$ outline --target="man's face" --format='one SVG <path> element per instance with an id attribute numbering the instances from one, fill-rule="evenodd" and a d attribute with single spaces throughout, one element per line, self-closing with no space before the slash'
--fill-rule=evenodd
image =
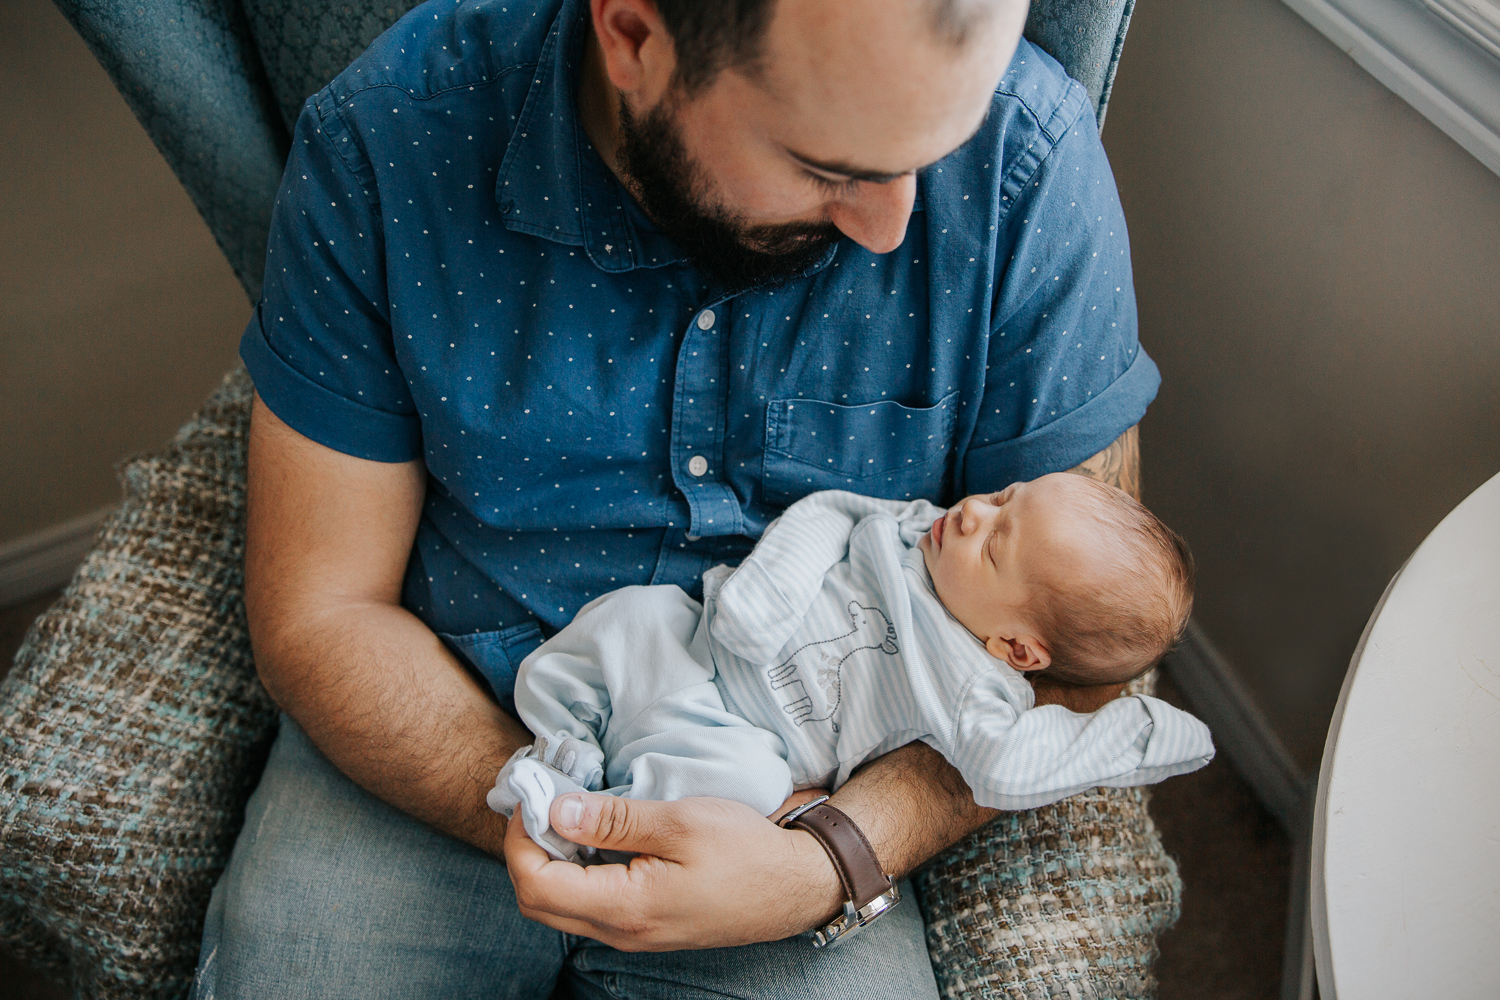
<path id="1" fill-rule="evenodd" d="M 727 288 L 745 288 L 767 281 L 776 284 L 793 278 L 816 262 L 841 233 L 829 222 L 754 225 L 713 198 L 704 170 L 688 155 L 673 112 L 675 101 L 669 98 L 660 102 L 638 122 L 626 103 L 620 104 L 620 167 L 635 183 L 636 195 L 655 224 L 693 259 L 700 272 Z"/>
<path id="2" fill-rule="evenodd" d="M 1003 0 L 974 20 L 965 42 L 956 45 L 933 30 L 928 0 L 780 0 L 764 40 L 759 67 L 727 68 L 702 90 L 688 96 L 672 85 L 648 105 L 637 95 L 622 95 L 619 160 L 649 215 L 711 276 L 732 287 L 795 276 L 815 261 L 841 234 L 880 254 L 902 243 L 915 194 L 915 172 L 961 146 L 984 121 L 996 85 L 1019 40 L 1026 4 Z"/>

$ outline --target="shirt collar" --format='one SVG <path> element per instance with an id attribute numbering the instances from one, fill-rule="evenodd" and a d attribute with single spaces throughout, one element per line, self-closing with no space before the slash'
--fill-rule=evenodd
<path id="1" fill-rule="evenodd" d="M 625 201 L 629 196 L 594 149 L 576 116 L 576 87 L 588 32 L 589 5 L 581 0 L 564 0 L 541 49 L 532 82 L 497 176 L 495 196 L 507 228 L 584 249 L 595 266 L 613 272 L 678 263 L 687 258 L 675 245 L 654 231 L 642 231 L 632 221 Z"/>

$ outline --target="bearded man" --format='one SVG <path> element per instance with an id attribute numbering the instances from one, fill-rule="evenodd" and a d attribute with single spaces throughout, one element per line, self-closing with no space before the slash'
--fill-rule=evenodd
<path id="1" fill-rule="evenodd" d="M 497 770 L 532 737 L 513 717 L 510 697 L 518 662 L 595 596 L 630 584 L 675 584 L 696 597 L 709 566 L 739 560 L 787 503 L 824 487 L 940 503 L 1074 466 L 1134 490 L 1135 426 L 1157 389 L 1157 370 L 1138 346 L 1125 225 L 1086 92 L 1020 36 L 1027 7 L 1014 0 L 435 0 L 410 12 L 303 109 L 274 214 L 263 296 L 241 346 L 257 388 L 251 439 L 246 599 L 259 672 L 286 715 L 206 923 L 196 995 L 277 997 L 820 996 L 936 996 L 917 906 L 896 906 L 832 952 L 813 951 L 801 933 L 829 924 L 849 901 L 848 863 L 805 826 L 787 830 L 739 805 L 705 798 L 657 804 L 595 795 L 559 799 L 549 821 L 575 843 L 641 854 L 629 866 L 556 863 L 484 805 Z M 865 834 L 867 861 L 897 879 L 988 819 L 951 767 L 922 742 L 880 745 L 830 803 Z M 1119 691 L 1043 688 L 1037 697 L 1090 709 Z"/>

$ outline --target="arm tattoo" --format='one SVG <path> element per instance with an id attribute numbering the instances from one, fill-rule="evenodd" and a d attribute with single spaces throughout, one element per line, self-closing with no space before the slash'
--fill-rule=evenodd
<path id="1" fill-rule="evenodd" d="M 1133 426 L 1102 451 L 1068 471 L 1090 477 L 1121 489 L 1137 500 L 1141 499 L 1138 425 Z"/>

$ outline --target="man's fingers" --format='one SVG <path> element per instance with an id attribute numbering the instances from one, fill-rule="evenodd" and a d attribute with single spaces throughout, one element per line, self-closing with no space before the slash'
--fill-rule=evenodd
<path id="1" fill-rule="evenodd" d="M 629 951 L 716 947 L 779 939 L 806 929 L 812 911 L 823 909 L 824 882 L 830 901 L 837 895 L 837 880 L 822 849 L 802 842 L 812 838 L 779 830 L 750 806 L 716 798 L 691 798 L 668 802 L 637 801 L 589 793 L 571 793 L 555 801 L 548 818 L 557 833 L 579 843 L 637 853 L 629 865 L 582 866 L 552 860 L 526 836 L 521 823 L 509 825 L 505 849 L 520 911 L 528 918 L 564 932 L 580 935 Z M 747 894 L 758 902 L 747 909 L 741 902 Z M 816 887 L 809 908 L 806 886 Z"/>
<path id="2" fill-rule="evenodd" d="M 622 865 L 585 867 L 570 861 L 556 861 L 525 833 L 524 822 L 519 816 L 508 825 L 504 847 L 506 863 L 522 906 L 543 906 L 561 915 L 588 915 L 588 904 L 579 904 L 576 911 L 567 901 L 579 899 L 579 895 L 585 891 L 596 897 L 610 886 L 596 877 L 590 882 L 589 876 L 597 869 L 614 868 L 622 878 L 628 870 Z M 531 897 L 546 896 L 545 900 Z"/>
<path id="3" fill-rule="evenodd" d="M 525 916 L 559 930 L 599 939 L 603 928 L 638 922 L 649 895 L 645 885 L 653 876 L 650 867 L 664 863 L 655 858 L 635 860 L 636 872 L 621 864 L 581 866 L 572 862 L 554 860 L 528 837 L 519 819 L 508 826 L 505 844 L 506 861 L 519 906 Z"/>
<path id="4" fill-rule="evenodd" d="M 586 888 L 585 877 L 586 869 L 572 862 L 555 860 L 525 834 L 523 822 L 519 817 L 508 826 L 504 848 L 507 867 L 522 910 L 541 908 L 561 916 L 586 915 L 585 909 L 574 910 L 573 900 L 578 900 Z"/>
<path id="5" fill-rule="evenodd" d="M 545 864 L 553 860 L 545 851 L 532 841 L 525 831 L 523 820 L 518 809 L 515 818 L 508 822 L 503 843 L 505 862 L 514 882 L 518 873 L 530 873 L 539 869 Z"/>
<path id="6" fill-rule="evenodd" d="M 784 873 L 797 865 L 784 851 L 783 834 L 747 805 L 715 798 L 692 798 L 666 802 L 627 799 L 592 793 L 570 793 L 553 800 L 548 821 L 554 832 L 575 843 L 636 854 L 628 866 L 615 864 L 585 866 L 551 860 L 515 822 L 507 832 L 506 853 L 518 904 L 523 915 L 558 930 L 591 938 L 625 950 L 662 950 L 704 946 L 696 920 L 684 918 L 683 890 L 694 900 L 688 911 L 724 902 L 725 889 L 718 884 L 709 892 L 702 891 L 703 872 L 717 871 L 724 865 L 723 846 L 771 836 L 776 848 L 769 870 Z M 737 924 L 722 944 L 772 939 L 747 936 Z M 780 920 L 774 932 L 781 936 L 802 928 Z"/>
<path id="7" fill-rule="evenodd" d="M 574 793 L 558 797 L 551 806 L 549 820 L 553 829 L 572 842 L 597 848 L 675 859 L 684 839 L 683 834 L 690 822 L 684 822 L 684 815 L 695 811 L 690 799 L 670 803 L 620 798 L 615 796 L 587 793 Z"/>
<path id="8" fill-rule="evenodd" d="M 633 878 L 629 868 L 619 864 L 583 867 L 567 862 L 553 862 L 529 877 L 514 877 L 519 908 L 525 916 L 559 930 L 579 934 L 603 941 L 638 939 L 633 950 L 651 946 L 649 932 L 653 924 L 648 914 L 654 904 L 654 895 L 650 889 Z M 572 868 L 572 872 L 563 871 L 564 866 Z"/>
<path id="9" fill-rule="evenodd" d="M 600 941 L 607 944 L 611 943 L 604 940 L 607 931 L 589 922 L 568 918 L 562 918 L 544 911 L 534 911 L 522 906 L 518 906 L 518 912 L 524 917 L 563 933 Z"/>

